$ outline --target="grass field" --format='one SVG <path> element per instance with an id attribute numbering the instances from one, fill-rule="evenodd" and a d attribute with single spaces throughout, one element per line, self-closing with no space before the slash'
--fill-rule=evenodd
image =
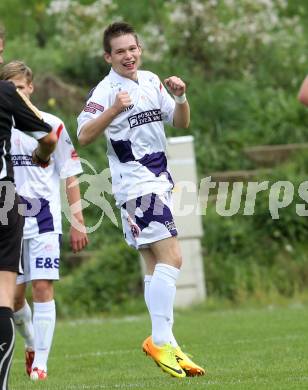
<path id="1" fill-rule="evenodd" d="M 172 378 L 158 369 L 151 359 L 145 357 L 140 348 L 142 341 L 149 333 L 149 320 L 146 314 L 134 317 L 67 321 L 59 321 L 56 330 L 54 344 L 49 361 L 49 379 L 43 383 L 31 383 L 24 373 L 22 338 L 17 337 L 16 347 L 10 382 L 10 390 L 33 389 L 55 390 L 70 389 L 159 389 L 198 389 L 202 388 L 219 389 L 271 389 L 308 389 L 308 306 L 290 305 L 286 307 L 276 307 L 257 309 L 232 309 L 211 311 L 201 308 L 176 313 L 176 325 L 175 332 L 184 350 L 194 355 L 196 362 L 205 366 L 208 372 L 205 377 L 177 379 Z"/>

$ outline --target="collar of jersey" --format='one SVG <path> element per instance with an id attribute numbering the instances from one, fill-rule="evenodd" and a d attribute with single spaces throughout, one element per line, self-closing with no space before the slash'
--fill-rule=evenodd
<path id="1" fill-rule="evenodd" d="M 133 83 L 138 85 L 140 82 L 140 74 L 138 70 L 137 69 L 137 74 L 138 78 L 137 82 L 134 81 L 128 78 L 124 77 L 120 75 L 115 71 L 114 71 L 112 67 L 109 74 L 112 80 L 115 81 L 121 82 L 122 84 L 130 82 L 134 82 Z"/>

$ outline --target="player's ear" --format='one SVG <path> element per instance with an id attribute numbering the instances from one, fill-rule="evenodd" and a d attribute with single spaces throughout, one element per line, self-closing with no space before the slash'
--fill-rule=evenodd
<path id="1" fill-rule="evenodd" d="M 105 52 L 103 56 L 104 56 L 105 61 L 110 64 L 112 63 L 111 58 L 111 54 L 106 52 Z"/>
<path id="2" fill-rule="evenodd" d="M 31 81 L 28 85 L 29 89 L 29 94 L 31 95 L 32 94 L 34 90 L 34 86 L 32 82 Z"/>

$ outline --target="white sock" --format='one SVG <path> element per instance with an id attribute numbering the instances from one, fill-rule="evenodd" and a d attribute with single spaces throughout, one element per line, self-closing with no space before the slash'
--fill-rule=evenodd
<path id="1" fill-rule="evenodd" d="M 19 310 L 15 312 L 14 311 L 13 317 L 14 315 L 15 326 L 17 330 L 24 339 L 25 341 L 25 347 L 28 348 L 34 349 L 34 330 L 32 320 L 32 312 L 30 307 L 27 301 L 26 301 L 25 305 Z"/>
<path id="2" fill-rule="evenodd" d="M 47 372 L 47 363 L 48 357 L 52 342 L 54 332 L 56 316 L 55 303 L 54 299 L 52 301 L 41 303 L 33 302 L 33 315 L 34 337 L 35 356 L 34 361 L 32 367 L 35 368 L 36 367 Z"/>
<path id="3" fill-rule="evenodd" d="M 144 299 L 149 312 L 150 314 L 150 299 L 149 294 L 150 284 L 152 279 L 152 275 L 145 275 L 144 278 Z"/>
<path id="4" fill-rule="evenodd" d="M 168 343 L 171 343 L 172 337 L 172 331 L 170 325 L 170 319 L 172 319 L 173 307 L 176 290 L 176 286 L 175 284 L 179 273 L 179 269 L 163 263 L 157 263 L 151 281 L 149 291 L 150 311 L 152 323 L 152 336 L 154 344 L 161 346 Z"/>
<path id="5" fill-rule="evenodd" d="M 170 343 L 173 347 L 177 348 L 178 346 L 178 344 L 173 334 L 173 327 L 174 321 L 173 308 L 172 311 L 170 319 L 169 318 L 168 322 L 170 329 Z"/>

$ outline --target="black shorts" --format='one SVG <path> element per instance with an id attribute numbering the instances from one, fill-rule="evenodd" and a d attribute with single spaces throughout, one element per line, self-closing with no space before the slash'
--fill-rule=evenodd
<path id="1" fill-rule="evenodd" d="M 8 182 L 0 181 L 0 271 L 8 271 L 22 273 L 21 258 L 21 252 L 24 221 L 24 217 L 18 213 L 18 206 L 21 202 L 19 197 L 15 191 L 14 183 Z"/>

